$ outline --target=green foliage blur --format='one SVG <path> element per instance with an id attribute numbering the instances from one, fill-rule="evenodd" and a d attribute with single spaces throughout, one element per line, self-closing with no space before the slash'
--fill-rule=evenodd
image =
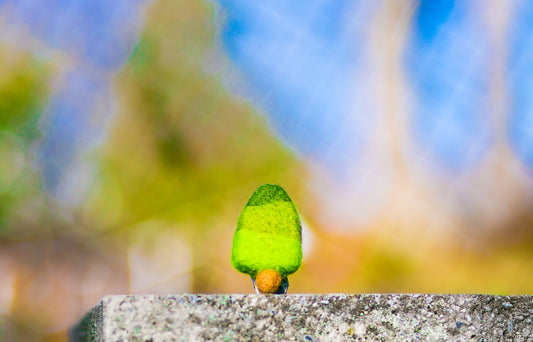
<path id="1" fill-rule="evenodd" d="M 35 186 L 39 183 L 29 163 L 31 157 L 28 152 L 29 147 L 40 137 L 38 121 L 49 93 L 48 82 L 52 72 L 51 66 L 26 52 L 15 51 L 9 46 L 0 46 L 0 99 L 0 233 L 6 229 L 8 219 L 12 211 L 20 206 L 30 197 L 36 194 Z"/>

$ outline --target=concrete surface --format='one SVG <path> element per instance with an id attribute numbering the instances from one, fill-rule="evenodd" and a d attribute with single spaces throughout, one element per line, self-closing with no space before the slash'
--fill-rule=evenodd
<path id="1" fill-rule="evenodd" d="M 369 294 L 357 295 L 335 294 L 311 295 L 306 294 L 274 295 L 186 295 L 164 296 L 151 295 L 139 296 L 106 296 L 71 332 L 70 341 L 133 341 L 144 342 L 179 341 L 370 341 L 533 341 L 533 296 L 505 296 L 450 294 L 435 295 L 423 294 Z"/>

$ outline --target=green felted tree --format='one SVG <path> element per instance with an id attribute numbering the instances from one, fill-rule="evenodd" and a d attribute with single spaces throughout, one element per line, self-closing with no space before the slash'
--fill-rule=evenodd
<path id="1" fill-rule="evenodd" d="M 239 216 L 233 242 L 231 261 L 234 268 L 240 272 L 251 275 L 256 291 L 262 293 L 286 293 L 288 285 L 287 276 L 293 273 L 300 267 L 302 259 L 301 234 L 301 225 L 295 206 L 284 189 L 277 185 L 266 184 L 259 187 L 254 193 Z"/>

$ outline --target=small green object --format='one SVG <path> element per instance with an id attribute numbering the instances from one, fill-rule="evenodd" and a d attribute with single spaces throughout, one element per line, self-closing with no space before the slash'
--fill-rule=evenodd
<path id="1" fill-rule="evenodd" d="M 233 242 L 231 261 L 234 268 L 240 272 L 250 275 L 254 279 L 260 271 L 272 269 L 284 278 L 293 273 L 300 267 L 302 259 L 301 234 L 301 225 L 295 206 L 284 189 L 278 185 L 264 184 L 257 189 L 249 200 L 238 219 Z"/>

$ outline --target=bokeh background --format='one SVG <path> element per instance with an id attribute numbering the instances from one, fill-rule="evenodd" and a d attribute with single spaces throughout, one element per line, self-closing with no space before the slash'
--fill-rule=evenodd
<path id="1" fill-rule="evenodd" d="M 344 0 L 340 1 L 126 0 L 0 0 L 0 341 L 66 341 L 68 329 L 104 295 L 131 293 L 252 293 L 251 280 L 231 268 L 229 257 L 236 219 L 253 191 L 263 183 L 281 184 L 299 208 L 303 225 L 304 263 L 290 279 L 289 293 L 442 292 L 532 294 L 533 282 L 533 3 L 526 0 Z"/>

